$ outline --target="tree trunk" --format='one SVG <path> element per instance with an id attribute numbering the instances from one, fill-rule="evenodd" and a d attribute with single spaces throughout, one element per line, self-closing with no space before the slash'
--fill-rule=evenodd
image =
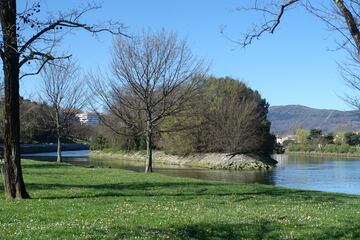
<path id="1" fill-rule="evenodd" d="M 60 118 L 59 114 L 60 114 L 58 109 L 56 109 L 56 119 L 57 135 L 57 162 L 62 162 L 61 144 L 61 135 L 60 122 Z"/>
<path id="2" fill-rule="evenodd" d="M 343 0 L 336 0 L 335 2 L 337 6 L 345 20 L 349 31 L 352 36 L 352 37 L 357 48 L 358 61 L 360 62 L 360 32 L 358 26 L 358 22 L 357 24 L 356 20 L 353 15 L 350 11 L 346 6 Z"/>
<path id="3" fill-rule="evenodd" d="M 61 142 L 61 138 L 59 134 L 58 133 L 57 140 L 57 162 L 62 162 L 62 157 Z"/>
<path id="4" fill-rule="evenodd" d="M 26 190 L 22 174 L 22 171 L 20 159 L 20 129 L 19 106 L 19 56 L 17 52 L 16 19 L 16 0 L 8 0 L 7 4 L 3 4 L 1 9 L 0 18 L 2 26 L 4 46 L 3 68 L 4 72 L 5 94 L 4 127 L 5 127 L 4 138 L 4 163 L 3 170 L 4 190 L 6 198 L 9 199 L 17 198 L 22 199 L 30 197 Z"/>
<path id="5" fill-rule="evenodd" d="M 153 171 L 152 166 L 152 129 L 151 122 L 148 120 L 147 122 L 146 135 L 147 150 L 146 165 L 145 172 L 147 173 L 151 173 Z"/>

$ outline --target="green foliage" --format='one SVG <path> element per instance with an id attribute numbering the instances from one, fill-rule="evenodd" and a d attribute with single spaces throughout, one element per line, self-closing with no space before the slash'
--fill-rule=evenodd
<path id="1" fill-rule="evenodd" d="M 320 129 L 312 129 L 311 128 L 310 133 L 308 137 L 309 139 L 313 139 L 320 138 L 322 135 L 322 130 Z"/>
<path id="2" fill-rule="evenodd" d="M 345 133 L 343 132 L 339 132 L 335 134 L 334 139 L 334 143 L 339 145 L 343 143 L 346 143 L 345 138 Z"/>
<path id="3" fill-rule="evenodd" d="M 51 130 L 53 126 L 49 116 L 48 106 L 28 100 L 21 98 L 20 101 L 20 143 L 38 143 L 55 142 L 56 138 L 55 133 Z M 4 102 L 0 100 L 0 141 L 2 144 L 4 133 L 4 117 L 3 112 L 4 106 Z"/>
<path id="4" fill-rule="evenodd" d="M 286 149 L 286 151 L 293 152 L 297 152 L 301 151 L 301 144 L 291 143 L 293 144 L 289 144 Z"/>
<path id="5" fill-rule="evenodd" d="M 291 144 L 285 149 L 289 152 L 314 152 L 333 153 L 349 153 L 353 154 L 356 153 L 360 153 L 360 148 L 348 145 L 349 144 L 339 144 L 341 145 L 333 144 L 327 144 L 319 148 L 309 144 L 298 144 L 294 143 L 296 144 Z"/>
<path id="6" fill-rule="evenodd" d="M 318 148 L 316 146 L 309 144 L 304 144 L 303 147 L 303 151 L 307 152 L 311 152 L 316 150 Z"/>
<path id="7" fill-rule="evenodd" d="M 352 146 L 355 146 L 360 144 L 360 135 L 356 133 L 349 132 L 345 132 L 347 133 L 344 133 L 344 141 L 347 145 L 348 144 Z"/>
<path id="8" fill-rule="evenodd" d="M 175 115 L 167 116 L 153 131 L 153 147 L 164 151 L 168 153 L 184 155 L 191 153 L 214 152 L 259 152 L 264 154 L 268 154 L 272 153 L 275 147 L 275 136 L 270 133 L 270 123 L 267 119 L 267 114 L 269 105 L 264 98 L 263 100 L 259 93 L 249 88 L 243 83 L 237 80 L 229 78 L 215 78 L 211 77 L 202 80 L 199 86 L 198 91 L 195 97 L 191 98 L 184 109 Z M 117 134 L 105 128 L 99 128 L 98 132 L 104 136 L 109 140 L 108 145 L 115 150 L 124 150 L 128 151 L 146 149 L 146 143 L 144 135 L 138 135 L 143 132 L 144 127 L 141 121 L 132 128 L 115 120 L 116 118 L 109 114 L 106 116 L 107 122 L 112 123 L 112 128 L 121 130 L 117 131 L 127 134 Z M 138 116 L 136 112 L 129 114 L 132 116 Z"/>
<path id="9" fill-rule="evenodd" d="M 350 149 L 350 145 L 346 144 L 342 144 L 338 146 L 338 152 L 343 153 L 348 153 Z"/>
<path id="10" fill-rule="evenodd" d="M 286 140 L 282 142 L 284 143 L 282 144 L 284 148 L 289 147 L 287 146 L 292 145 L 296 143 L 294 140 L 288 139 L 290 140 Z"/>
<path id="11" fill-rule="evenodd" d="M 338 146 L 334 144 L 328 144 L 324 146 L 322 150 L 324 151 L 322 152 L 334 153 L 338 152 Z"/>
<path id="12" fill-rule="evenodd" d="M 310 134 L 311 133 L 307 130 L 300 128 L 298 129 L 297 129 L 295 134 L 296 136 L 296 141 L 301 144 L 303 144 L 307 143 L 307 140 Z"/>
<path id="13" fill-rule="evenodd" d="M 330 133 L 324 136 L 323 137 L 323 143 L 326 144 L 334 144 L 334 139 L 335 137 L 333 133 Z"/>
<path id="14" fill-rule="evenodd" d="M 320 129 L 310 129 L 310 132 L 308 137 L 307 140 L 308 143 L 315 146 L 316 145 L 322 144 L 324 143 L 324 139 L 322 134 L 322 130 Z"/>
<path id="15" fill-rule="evenodd" d="M 103 148 L 102 151 L 102 152 L 106 153 L 119 154 L 125 154 L 129 152 L 125 150 L 114 150 L 113 148 L 105 147 L 107 148 Z"/>
<path id="16" fill-rule="evenodd" d="M 330 133 L 324 136 L 321 129 L 312 129 L 308 132 L 308 136 L 306 137 L 306 141 L 304 142 L 304 138 L 307 134 L 306 130 L 298 129 L 296 133 L 297 137 L 297 143 L 285 143 L 289 146 L 286 147 L 287 151 L 292 152 L 313 152 L 336 153 L 354 153 L 358 152 L 358 148 L 354 147 L 360 145 L 360 135 L 351 132 L 345 133 L 338 133 L 336 134 Z"/>
<path id="17" fill-rule="evenodd" d="M 195 143 L 196 139 L 196 136 L 187 134 L 187 132 L 183 131 L 175 133 L 164 133 L 162 136 L 162 146 L 165 152 L 165 153 L 170 154 L 183 155 L 185 154 L 197 152 L 197 149 L 193 147 L 197 144 Z"/>
<path id="18" fill-rule="evenodd" d="M 20 143 L 55 143 L 57 140 L 55 129 L 54 122 L 51 116 L 53 113 L 53 109 L 45 104 L 36 102 L 21 98 L 20 103 Z M 74 143 L 75 141 L 88 142 L 90 133 L 92 134 L 92 129 L 88 126 L 83 126 L 74 120 L 62 129 L 63 133 L 63 138 L 62 136 L 63 143 Z M 4 127 L 3 123 L 4 121 L 3 111 L 4 103 L 0 100 L 0 144 L 3 141 Z"/>
<path id="19" fill-rule="evenodd" d="M 167 152 L 182 154 L 186 154 L 196 152 L 261 152 L 267 154 L 272 153 L 275 147 L 275 136 L 270 134 L 270 123 L 267 119 L 267 114 L 269 106 L 265 99 L 262 99 L 259 93 L 249 88 L 243 83 L 237 80 L 230 78 L 215 78 L 211 77 L 204 80 L 200 88 L 199 96 L 189 109 L 180 116 L 176 116 L 166 120 L 161 127 L 168 129 L 181 126 L 182 131 L 172 132 L 162 134 L 161 143 L 161 147 Z"/>
<path id="20" fill-rule="evenodd" d="M 353 153 L 352 154 L 357 152 L 358 148 L 357 148 L 353 146 L 352 145 L 349 149 L 349 153 Z"/>
<path id="21" fill-rule="evenodd" d="M 93 150 L 103 150 L 109 147 L 109 145 L 108 141 L 103 135 L 99 134 L 95 136 L 95 138 L 91 141 L 90 145 L 90 149 Z"/>

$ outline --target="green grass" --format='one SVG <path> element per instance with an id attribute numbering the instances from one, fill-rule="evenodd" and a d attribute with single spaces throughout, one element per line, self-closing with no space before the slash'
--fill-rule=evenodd
<path id="1" fill-rule="evenodd" d="M 114 169 L 89 169 L 63 164 L 27 161 L 23 161 L 25 180 L 32 199 L 24 201 L 12 201 L 0 200 L 0 239 L 340 239 L 360 239 L 360 196 L 293 190 L 257 184 L 236 184 L 169 177 L 157 174 L 146 174 Z M 0 192 L 3 196 L 2 187 Z"/>
<path id="2" fill-rule="evenodd" d="M 145 156 L 146 154 L 146 149 L 144 150 L 145 149 L 137 150 L 126 150 L 118 149 L 118 150 L 110 148 L 105 148 L 101 150 L 96 150 L 94 151 L 99 151 L 103 153 L 121 154 L 138 153 L 140 153 Z"/>

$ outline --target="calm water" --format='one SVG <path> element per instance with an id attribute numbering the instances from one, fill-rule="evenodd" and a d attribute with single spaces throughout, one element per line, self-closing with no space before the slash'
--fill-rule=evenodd
<path id="1" fill-rule="evenodd" d="M 275 155 L 274 158 L 279 161 L 278 166 L 272 170 L 264 171 L 242 171 L 220 170 L 197 169 L 193 168 L 161 165 L 154 165 L 154 171 L 171 176 L 188 177 L 193 178 L 215 180 L 248 183 L 261 183 L 275 185 L 292 188 L 324 191 L 356 194 L 360 194 L 360 159 L 351 159 L 326 157 L 293 156 L 283 155 Z M 136 171 L 144 171 L 144 164 L 140 162 L 128 161 L 120 160 L 115 163 L 114 162 L 98 159 L 90 159 L 86 157 L 89 151 L 71 151 L 63 153 L 64 160 L 75 165 L 101 167 L 107 167 L 118 168 Z M 41 154 L 24 154 L 23 157 L 36 160 L 52 161 L 56 161 L 56 153 L 43 153 Z"/>

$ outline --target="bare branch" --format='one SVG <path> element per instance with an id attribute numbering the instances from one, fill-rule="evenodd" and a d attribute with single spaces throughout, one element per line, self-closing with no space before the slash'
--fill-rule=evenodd
<path id="1" fill-rule="evenodd" d="M 158 132 L 160 123 L 167 117 L 179 113 L 184 110 L 189 99 L 194 96 L 200 78 L 195 78 L 199 75 L 204 74 L 205 69 L 203 61 L 196 59 L 188 48 L 185 41 L 178 41 L 176 35 L 172 33 L 167 33 L 163 30 L 158 33 L 143 32 L 141 36 L 137 38 L 130 38 L 119 37 L 114 43 L 114 49 L 112 65 L 113 78 L 104 78 L 103 82 L 99 77 L 94 78 L 90 86 L 94 94 L 96 93 L 98 100 L 107 112 L 121 122 L 121 126 L 126 133 L 130 132 L 136 136 L 145 133 L 147 139 L 148 159 L 151 162 L 152 141 L 153 135 Z M 151 168 L 150 162 L 147 166 Z"/>
<path id="2" fill-rule="evenodd" d="M 30 60 L 41 60 L 37 57 L 41 57 L 41 59 L 46 59 L 46 61 L 54 60 L 55 59 L 50 53 L 46 53 L 38 52 L 30 50 L 30 52 L 29 56 L 25 56 L 19 63 L 20 68 L 27 62 Z"/>
<path id="3" fill-rule="evenodd" d="M 33 59 L 42 60 L 42 62 L 36 71 L 37 72 L 28 73 L 24 74 L 19 77 L 19 81 L 20 80 L 25 77 L 29 76 L 38 75 L 47 63 L 50 61 L 58 60 L 63 59 L 68 59 L 73 55 L 69 55 L 61 57 L 54 57 L 49 54 L 38 53 L 34 53 L 34 55 L 38 55 L 43 57 L 42 59 L 38 59 L 34 56 L 28 59 L 30 59 L 35 60 Z"/>
<path id="4" fill-rule="evenodd" d="M 129 37 L 128 35 L 124 34 L 121 30 L 118 23 L 110 23 L 108 27 L 103 27 L 95 25 L 90 25 L 83 23 L 79 23 L 79 18 L 84 14 L 92 10 L 99 9 L 99 6 L 89 6 L 80 12 L 74 11 L 67 15 L 69 19 L 59 19 L 49 24 L 31 37 L 30 39 L 26 41 L 24 45 L 20 48 L 19 53 L 23 53 L 28 48 L 37 40 L 41 38 L 44 34 L 59 27 L 62 28 L 62 27 L 73 28 L 81 28 L 92 33 L 107 32 L 116 35 L 120 35 L 124 36 Z M 116 27 L 115 30 L 111 28 Z"/>
<path id="5" fill-rule="evenodd" d="M 28 73 L 24 74 L 19 77 L 19 81 L 20 80 L 25 77 L 29 76 L 38 75 L 46 64 L 50 59 L 45 59 L 36 72 Z"/>
<path id="6" fill-rule="evenodd" d="M 269 4 L 269 6 L 261 6 L 263 7 L 258 6 L 258 1 L 255 1 L 253 7 L 243 7 L 236 9 L 242 11 L 252 11 L 259 12 L 263 14 L 264 22 L 260 26 L 256 25 L 250 31 L 246 33 L 243 39 L 239 40 L 234 40 L 230 38 L 224 34 L 224 27 L 220 32 L 225 35 L 228 39 L 236 43 L 241 45 L 243 47 L 250 45 L 255 40 L 260 38 L 264 33 L 268 33 L 273 34 L 279 25 L 284 14 L 286 9 L 294 5 L 301 0 L 286 0 L 284 4 L 275 5 L 276 9 L 277 10 L 273 10 L 274 4 Z M 268 19 L 269 16 L 272 19 Z"/>
<path id="7" fill-rule="evenodd" d="M 2 49 L 0 49 L 0 57 L 2 60 L 3 62 L 4 60 L 4 53 Z"/>

